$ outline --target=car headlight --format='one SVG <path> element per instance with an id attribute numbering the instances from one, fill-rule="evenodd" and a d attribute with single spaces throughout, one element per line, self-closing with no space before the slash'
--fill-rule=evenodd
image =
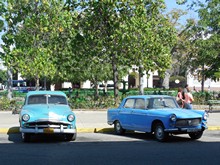
<path id="1" fill-rule="evenodd" d="M 209 116 L 209 115 L 206 111 L 203 115 L 204 120 L 207 120 Z"/>
<path id="2" fill-rule="evenodd" d="M 174 122 L 175 120 L 176 122 L 177 118 L 175 114 L 173 114 L 170 116 L 170 120 Z"/>
<path id="3" fill-rule="evenodd" d="M 67 120 L 71 122 L 74 121 L 75 117 L 75 116 L 71 114 L 69 115 L 68 115 L 67 119 L 69 119 Z"/>
<path id="4" fill-rule="evenodd" d="M 25 122 L 27 122 L 30 118 L 31 117 L 27 114 L 25 114 L 22 116 L 22 120 Z"/>

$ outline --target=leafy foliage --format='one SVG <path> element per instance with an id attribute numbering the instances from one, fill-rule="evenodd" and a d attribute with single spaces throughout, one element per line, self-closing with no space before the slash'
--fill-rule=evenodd
<path id="1" fill-rule="evenodd" d="M 198 5 L 199 8 L 198 11 L 200 19 L 198 23 L 198 33 L 200 38 L 196 41 L 197 51 L 196 50 L 197 53 L 195 59 L 193 60 L 194 64 L 198 66 L 203 65 L 207 68 L 202 74 L 209 78 L 216 80 L 220 78 L 218 72 L 219 74 L 220 68 L 220 53 L 219 55 L 220 49 L 220 40 L 219 42 L 220 34 L 220 23 L 219 25 L 220 19 L 219 15 L 220 1 L 218 0 L 207 0 L 205 4 L 199 1 L 193 5 Z"/>
<path id="2" fill-rule="evenodd" d="M 0 83 L 3 83 L 7 80 L 7 76 L 6 71 L 2 70 L 0 70 Z"/>

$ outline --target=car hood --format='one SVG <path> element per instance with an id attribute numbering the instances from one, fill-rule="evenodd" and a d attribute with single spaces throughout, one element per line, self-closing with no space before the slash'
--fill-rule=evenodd
<path id="1" fill-rule="evenodd" d="M 21 112 L 21 115 L 25 114 L 29 114 L 30 116 L 31 121 L 39 120 L 41 119 L 58 120 L 66 120 L 67 115 L 72 114 L 74 114 L 73 113 L 69 107 L 70 106 L 64 105 L 26 105 L 28 106 L 24 106 Z"/>
<path id="2" fill-rule="evenodd" d="M 180 109 L 165 109 L 161 110 L 154 110 L 153 109 L 154 113 L 166 116 L 167 115 L 175 114 L 177 117 L 178 118 L 202 118 L 202 113 L 198 111 L 194 110 Z"/>

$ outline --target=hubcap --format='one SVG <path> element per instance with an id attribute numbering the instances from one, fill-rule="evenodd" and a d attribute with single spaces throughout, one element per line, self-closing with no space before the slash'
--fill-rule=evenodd
<path id="1" fill-rule="evenodd" d="M 119 124 L 117 121 L 116 126 L 117 131 L 120 131 L 120 122 Z"/>
<path id="2" fill-rule="evenodd" d="M 157 128 L 156 135 L 160 140 L 163 136 L 163 132 L 162 128 L 158 127 L 160 128 Z"/>

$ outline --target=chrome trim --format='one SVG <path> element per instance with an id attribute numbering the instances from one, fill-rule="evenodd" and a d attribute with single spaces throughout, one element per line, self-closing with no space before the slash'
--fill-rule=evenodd
<path id="1" fill-rule="evenodd" d="M 35 129 L 25 128 L 20 127 L 20 132 L 23 133 L 37 133 L 35 134 L 40 133 L 44 133 L 43 129 L 39 129 L 36 127 Z M 54 129 L 54 132 L 51 134 L 62 133 L 76 133 L 76 129 L 75 128 L 73 129 L 63 129 L 62 131 L 62 127 L 61 129 Z"/>
<path id="2" fill-rule="evenodd" d="M 192 129 L 196 131 L 200 131 L 203 129 L 201 128 L 173 128 L 169 129 L 164 129 L 165 132 L 186 132 L 191 129 Z"/>

